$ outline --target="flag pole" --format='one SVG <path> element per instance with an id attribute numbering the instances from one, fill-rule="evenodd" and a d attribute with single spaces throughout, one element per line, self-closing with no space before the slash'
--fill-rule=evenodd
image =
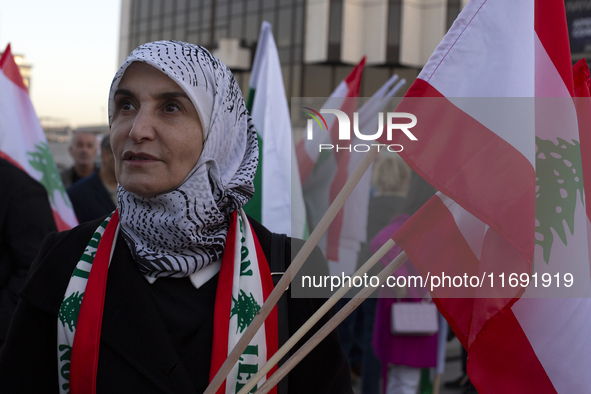
<path id="1" fill-rule="evenodd" d="M 336 292 L 307 320 L 305 324 L 300 327 L 286 342 L 248 382 L 247 382 L 237 394 L 247 394 L 299 341 L 352 287 L 349 281 L 349 285 L 343 286 Z M 353 274 L 352 279 L 356 277 L 360 277 L 371 269 L 391 248 L 395 246 L 395 242 L 390 238 L 385 244 L 360 267 L 358 271 Z"/>
<path id="2" fill-rule="evenodd" d="M 344 204 L 347 199 L 375 158 L 378 154 L 380 145 L 376 144 L 372 145 L 343 187 L 297 255 L 282 277 L 242 336 L 216 374 L 203 394 L 215 394 L 254 336 L 291 282 L 293 276 L 295 276 L 317 244 Z"/>
<path id="3" fill-rule="evenodd" d="M 437 373 L 435 376 L 433 384 L 433 394 L 439 394 L 440 390 L 442 374 L 441 373 Z"/>
<path id="4" fill-rule="evenodd" d="M 354 310 L 369 296 L 377 289 L 373 287 L 366 287 L 357 294 L 321 328 L 293 355 L 254 393 L 257 394 L 266 394 L 307 355 L 329 334 Z M 404 250 L 382 270 L 378 275 L 379 282 L 378 287 L 380 287 L 408 258 Z"/>

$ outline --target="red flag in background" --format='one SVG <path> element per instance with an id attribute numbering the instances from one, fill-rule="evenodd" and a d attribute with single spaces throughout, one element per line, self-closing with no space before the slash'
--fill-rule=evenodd
<path id="1" fill-rule="evenodd" d="M 587 334 L 591 324 L 588 218 L 584 208 L 583 168 L 590 168 L 587 159 L 581 162 L 581 150 L 591 153 L 573 102 L 574 89 L 564 5 L 561 0 L 471 0 L 465 7 L 424 68 L 396 111 L 416 114 L 419 123 L 411 130 L 419 141 L 410 141 L 401 133 L 391 141 L 405 146 L 401 155 L 414 170 L 440 191 L 392 237 L 405 251 L 424 276 L 431 275 L 429 283 L 438 307 L 468 352 L 468 374 L 479 393 L 564 393 L 589 392 L 591 377 L 586 370 L 591 363 L 591 340 Z M 455 276 L 473 278 L 484 287 L 462 283 L 434 286 L 444 273 L 451 278 Z"/>
<path id="2" fill-rule="evenodd" d="M 12 55 L 9 43 L 0 60 L 0 113 L 0 157 L 5 158 L 37 180 L 46 188 L 58 231 L 69 229 L 78 223 L 73 211 L 72 206 L 56 167 L 44 133 L 36 114 L 21 75 Z"/>
<path id="3" fill-rule="evenodd" d="M 314 126 L 313 139 L 309 140 L 305 137 L 296 145 L 296 153 L 306 208 L 311 222 L 308 223 L 312 230 L 341 190 L 353 169 L 350 160 L 353 153 L 345 149 L 319 152 L 319 144 L 331 144 L 335 146 L 339 144 L 339 129 L 335 114 L 326 114 L 322 116 L 327 123 L 322 122 L 322 128 Z M 357 260 L 357 253 L 342 252 L 342 243 L 343 225 L 349 212 L 346 206 L 341 209 L 328 229 L 326 234 L 319 244 L 328 260 L 337 263 L 338 271 L 348 274 L 353 273 Z M 337 87 L 322 107 L 324 109 L 337 109 L 349 115 L 349 119 L 353 119 L 353 112 L 357 111 L 357 99 L 359 95 L 361 79 L 365 64 L 364 57 Z M 365 179 L 359 183 L 367 185 L 366 196 L 361 196 L 355 192 L 347 203 L 367 207 L 369 199 L 369 184 L 370 174 L 366 174 Z M 358 246 L 353 252 L 357 252 L 361 244 L 365 239 L 365 231 L 366 225 L 361 222 L 352 228 L 358 232 L 357 236 L 353 235 Z M 317 117 L 321 108 L 303 109 Z M 364 203 L 356 197 L 365 198 Z M 359 189 L 364 188 L 360 184 Z"/>

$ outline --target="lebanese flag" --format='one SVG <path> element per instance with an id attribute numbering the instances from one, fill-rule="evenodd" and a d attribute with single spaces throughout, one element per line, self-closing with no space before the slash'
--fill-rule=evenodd
<path id="1" fill-rule="evenodd" d="M 346 176 L 345 181 L 360 163 L 364 156 L 365 149 L 375 142 L 373 138 L 376 130 L 381 131 L 378 123 L 380 112 L 389 104 L 390 100 L 407 81 L 395 74 L 385 82 L 357 112 L 358 118 L 358 128 L 366 136 L 366 140 L 361 140 L 355 134 L 350 141 L 338 140 L 338 124 L 334 124 L 337 116 L 331 115 L 314 114 L 310 108 L 305 108 L 315 116 L 317 120 L 322 117 L 323 128 L 313 127 L 313 140 L 302 139 L 299 144 L 298 160 L 304 164 L 312 161 L 306 152 L 316 156 L 314 166 L 307 173 L 307 178 L 304 184 L 305 197 L 312 224 L 316 225 L 336 196 L 331 194 L 334 186 L 337 195 L 345 182 L 336 184 L 339 167 L 342 163 L 341 176 Z M 372 171 L 370 166 L 354 189 L 341 210 L 342 217 L 340 227 L 329 227 L 329 232 L 321 239 L 319 246 L 325 253 L 330 255 L 328 262 L 329 270 L 332 275 L 351 274 L 356 270 L 358 255 L 362 243 L 366 241 L 366 236 Z M 357 96 L 342 98 L 335 95 L 346 86 L 342 83 L 332 95 L 318 110 L 339 108 L 348 113 L 350 120 L 354 118 L 351 111 L 357 107 Z M 365 146 L 359 149 L 319 152 L 319 145 L 328 143 L 341 146 L 356 145 Z M 332 130 L 335 134 L 331 135 L 324 130 Z M 355 70 L 349 76 L 357 74 Z"/>
<path id="2" fill-rule="evenodd" d="M 0 156 L 20 168 L 43 185 L 47 191 L 58 231 L 66 230 L 78 224 L 69 199 L 55 164 L 44 133 L 35 112 L 26 87 L 11 52 L 9 43 L 0 60 Z"/>
<path id="3" fill-rule="evenodd" d="M 591 362 L 589 330 L 591 326 L 589 247 L 590 222 L 584 207 L 583 168 L 581 151 L 585 148 L 581 118 L 577 113 L 564 6 L 562 0 L 470 0 L 433 54 L 397 110 L 416 114 L 419 123 L 411 130 L 419 141 L 411 141 L 402 133 L 394 135 L 393 142 L 405 146 L 401 155 L 412 168 L 440 192 L 426 204 L 392 237 L 405 251 L 422 274 L 476 277 L 486 284 L 482 287 L 434 288 L 432 293 L 440 310 L 468 352 L 468 374 L 479 393 L 577 393 L 590 391 L 591 377 L 587 370 Z M 528 287 L 509 286 L 509 275 L 528 280 Z M 545 273 L 552 279 L 551 286 L 545 288 L 540 280 Z M 566 288 L 566 272 L 575 280 L 571 288 Z M 504 273 L 504 288 L 499 276 Z"/>
<path id="4" fill-rule="evenodd" d="M 249 84 L 250 88 L 247 102 L 247 106 L 256 128 L 259 142 L 259 164 L 255 178 L 255 195 L 244 207 L 244 211 L 273 232 L 282 233 L 299 238 L 306 238 L 306 212 L 295 155 L 289 110 L 284 88 L 279 56 L 270 23 L 264 21 L 262 24 Z"/>
<path id="5" fill-rule="evenodd" d="M 339 130 L 337 118 L 331 114 L 320 115 L 320 108 L 312 108 L 323 118 L 322 128 L 314 126 L 313 139 L 302 138 L 296 146 L 296 153 L 303 192 L 311 228 L 313 229 L 343 187 L 354 168 L 350 167 L 351 152 L 346 150 L 318 152 L 320 144 L 331 144 L 335 146 L 339 144 Z M 349 119 L 353 119 L 353 114 L 357 109 L 357 98 L 359 94 L 361 79 L 365 64 L 365 56 L 345 79 L 340 83 L 321 108 L 328 109 L 338 109 L 349 115 Z M 328 260 L 339 265 L 338 272 L 349 271 L 347 267 L 356 264 L 356 257 L 341 248 L 341 237 L 346 210 L 344 206 L 338 213 L 319 244 Z M 357 229 L 361 236 L 365 231 L 366 226 L 358 223 Z M 365 183 L 369 183 L 369 174 L 367 179 Z M 353 195 L 350 199 L 356 200 Z M 367 199 L 369 199 L 369 188 Z"/>
<path id="6" fill-rule="evenodd" d="M 352 275 L 357 269 L 358 257 L 362 244 L 367 241 L 368 216 L 371 190 L 372 164 L 361 178 L 342 208 L 343 216 L 338 245 L 338 260 L 328 259 L 329 271 L 331 275 Z M 401 79 L 395 74 L 366 101 L 358 111 L 358 122 L 359 130 L 368 138 L 379 129 L 378 120 L 379 115 L 390 102 L 390 98 L 406 83 L 406 79 Z M 375 140 L 362 140 L 353 134 L 351 144 L 362 147 L 359 152 L 353 149 L 349 156 L 347 179 L 359 165 L 365 155 L 364 151 L 370 144 L 376 144 Z M 340 144 L 349 143 L 342 140 Z M 356 100 L 356 98 L 349 98 L 348 100 Z"/>
<path id="7" fill-rule="evenodd" d="M 316 226 L 345 183 L 364 157 L 364 153 L 374 141 L 372 136 L 378 129 L 378 115 L 389 102 L 388 98 L 392 97 L 407 81 L 394 75 L 357 111 L 360 80 L 364 63 L 363 59 L 344 81 L 343 80 L 325 103 L 318 108 L 304 107 L 305 112 L 318 121 L 313 123 L 313 139 L 308 139 L 307 135 L 300 141 L 296 149 L 308 215 L 312 226 Z M 321 240 L 319 246 L 328 258 L 329 272 L 334 275 L 351 274 L 356 270 L 358 253 L 362 243 L 366 241 L 366 232 L 370 193 L 371 167 L 361 179 Z M 368 139 L 363 141 L 354 134 L 351 140 L 339 140 L 339 125 L 334 114 L 320 114 L 321 109 L 339 109 L 347 114 L 351 122 L 358 116 L 358 127 Z M 346 148 L 320 151 L 320 144 L 329 144 Z M 364 145 L 357 152 L 353 146 Z"/>

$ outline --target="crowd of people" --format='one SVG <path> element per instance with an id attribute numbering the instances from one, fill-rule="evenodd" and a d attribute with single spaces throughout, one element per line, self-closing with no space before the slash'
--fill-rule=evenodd
<path id="1" fill-rule="evenodd" d="M 0 178 L 5 185 L 0 193 L 0 391 L 5 393 L 88 392 L 94 387 L 101 392 L 203 392 L 242 331 L 254 317 L 275 283 L 270 274 L 284 272 L 293 250 L 302 247 L 302 240 L 278 238 L 243 212 L 242 207 L 252 196 L 259 153 L 255 129 L 236 81 L 228 68 L 201 46 L 179 42 L 161 41 L 142 45 L 132 52 L 114 77 L 109 96 L 109 135 L 100 136 L 87 132 L 74 133 L 69 151 L 75 164 L 61 174 L 80 226 L 57 234 L 45 188 L 6 160 L 0 160 Z M 390 306 L 399 300 L 391 298 L 369 299 L 338 329 L 321 342 L 278 386 L 278 393 L 352 393 L 350 365 L 362 371 L 364 394 L 378 393 L 380 383 L 387 394 L 417 393 L 422 368 L 435 367 L 437 336 L 401 336 L 390 333 Z M 362 263 L 436 191 L 394 157 L 383 157 L 375 164 L 375 178 L 369 213 L 368 242 L 358 257 Z M 270 317 L 226 380 L 226 386 L 240 388 L 285 340 L 285 331 L 291 336 L 325 301 L 290 297 L 288 289 L 288 302 Z M 310 258 L 317 267 L 326 263 L 317 247 Z M 407 275 L 414 268 L 408 262 L 397 275 Z M 425 294 L 413 294 L 410 301 L 421 301 Z M 388 263 L 399 249 L 383 258 Z M 385 207 L 396 216 L 383 214 Z"/>

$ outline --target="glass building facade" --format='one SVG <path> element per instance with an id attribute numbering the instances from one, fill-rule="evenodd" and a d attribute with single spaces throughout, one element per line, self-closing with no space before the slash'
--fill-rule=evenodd
<path id="1" fill-rule="evenodd" d="M 146 42 L 171 39 L 185 41 L 202 45 L 215 52 L 222 40 L 232 39 L 240 50 L 249 52 L 250 63 L 254 56 L 261 23 L 266 20 L 271 23 L 280 58 L 287 97 L 327 97 L 361 58 L 367 49 L 377 54 L 368 58 L 360 95 L 371 96 L 394 72 L 407 79 L 407 88 L 420 70 L 420 65 L 405 64 L 401 56 L 401 45 L 404 38 L 403 29 L 404 6 L 418 9 L 440 7 L 443 27 L 436 38 L 438 42 L 457 15 L 462 5 L 462 0 L 360 0 L 354 2 L 347 0 L 123 0 L 121 18 L 120 63 L 136 47 Z M 243 64 L 232 69 L 242 89 L 246 94 L 252 64 Z M 349 51 L 348 59 L 344 59 L 344 49 L 350 50 L 346 45 L 357 46 L 357 52 Z M 370 34 L 364 43 L 362 39 L 354 45 L 350 33 L 355 38 Z"/>

